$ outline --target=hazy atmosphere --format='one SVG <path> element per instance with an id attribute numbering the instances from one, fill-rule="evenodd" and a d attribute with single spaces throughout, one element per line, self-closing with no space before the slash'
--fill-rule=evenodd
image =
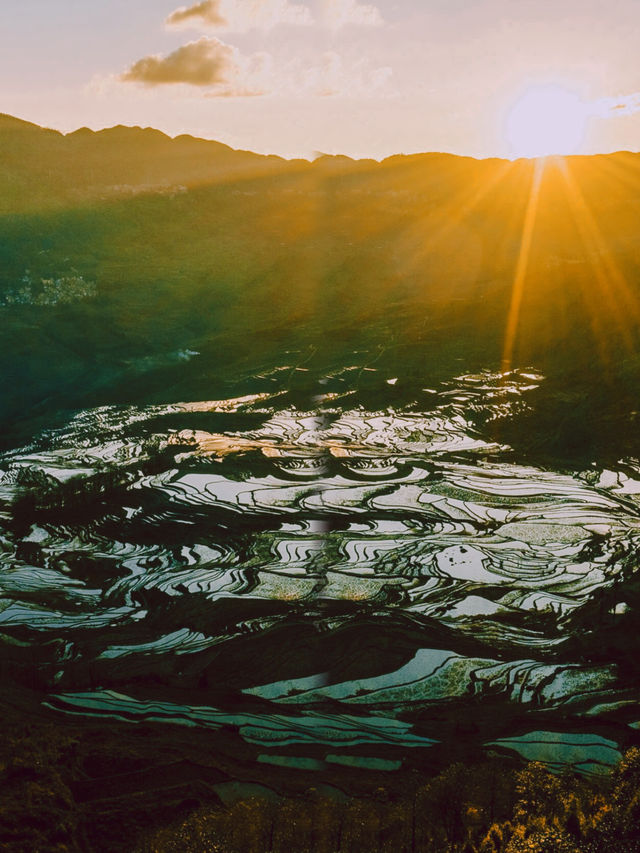
<path id="1" fill-rule="evenodd" d="M 17 853 L 640 853 L 640 75 L 638 2 L 359 2 L 355 0 L 204 0 L 196 3 L 4 0 L 0 9 L 0 673 L 0 849 Z"/>
<path id="2" fill-rule="evenodd" d="M 638 148 L 640 79 L 637 62 L 637 3 L 633 0 L 562 0 L 550 4 L 519 0 L 407 0 L 361 3 L 356 0 L 213 0 L 182 6 L 163 0 L 56 0 L 3 0 L 0 10 L 3 49 L 0 58 L 0 100 L 4 111 L 62 131 L 127 124 L 156 127 L 171 135 L 186 133 L 265 153 L 310 157 L 317 151 L 378 158 L 401 152 L 442 151 L 479 157 L 516 155 L 504 133 L 511 105 L 531 86 L 556 85 L 571 91 L 584 103 L 589 122 L 578 150 L 589 153 Z"/>

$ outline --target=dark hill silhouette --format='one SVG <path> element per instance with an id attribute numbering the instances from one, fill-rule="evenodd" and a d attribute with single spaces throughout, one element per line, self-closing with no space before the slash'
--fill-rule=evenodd
<path id="1" fill-rule="evenodd" d="M 250 175 L 261 175 L 288 168 L 283 158 L 259 155 L 246 151 L 237 151 L 224 144 L 183 135 L 174 139 L 152 128 L 126 127 L 121 125 L 95 132 L 85 127 L 66 135 L 3 114 L 0 118 L 0 153 L 4 167 L 0 183 L 0 211 L 11 212 L 39 209 L 97 197 L 106 192 L 115 194 L 133 190 L 200 184 L 218 179 Z"/>

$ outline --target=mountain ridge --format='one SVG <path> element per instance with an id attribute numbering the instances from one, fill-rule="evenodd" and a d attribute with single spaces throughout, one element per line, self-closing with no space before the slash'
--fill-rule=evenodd
<path id="1" fill-rule="evenodd" d="M 355 157 L 343 153 L 331 154 L 320 152 L 314 158 L 296 157 L 288 157 L 271 152 L 263 153 L 244 148 L 236 148 L 213 138 L 196 136 L 185 132 L 174 136 L 152 126 L 130 125 L 120 123 L 95 130 L 86 126 L 82 126 L 66 133 L 4 112 L 0 112 L 0 132 L 10 127 L 53 133 L 64 139 L 76 138 L 81 134 L 86 137 L 99 137 L 104 134 L 111 135 L 113 131 L 124 132 L 128 131 L 147 134 L 172 142 L 188 141 L 215 145 L 230 151 L 278 160 L 284 163 L 303 162 L 311 165 L 325 159 L 353 164 L 364 162 L 368 163 L 387 164 L 398 159 L 410 159 L 431 156 L 448 157 L 479 162 L 495 161 L 500 162 L 516 162 L 520 160 L 533 160 L 537 158 L 509 158 L 491 155 L 482 157 L 437 150 L 426 150 L 411 152 L 403 152 L 399 151 L 381 158 L 367 157 Z M 616 156 L 621 154 L 640 155 L 640 151 L 633 151 L 629 149 L 618 149 L 608 152 L 598 152 L 587 154 L 561 155 L 565 158 L 595 158 Z"/>
<path id="2" fill-rule="evenodd" d="M 433 198 L 464 191 L 465 182 L 498 180 L 501 174 L 527 176 L 532 175 L 535 161 L 524 159 L 512 161 L 494 157 L 481 159 L 444 152 L 398 153 L 378 161 L 370 158 L 354 159 L 345 155 L 322 154 L 313 160 L 298 158 L 290 159 L 231 147 L 221 142 L 185 134 L 172 137 L 152 127 L 119 125 L 95 131 L 84 126 L 66 134 L 0 112 L 0 158 L 4 167 L 0 175 L 0 215 L 22 214 L 108 200 L 121 195 L 188 190 L 232 181 L 277 180 L 346 181 L 344 189 L 361 192 L 409 193 L 424 192 Z M 588 169 L 590 163 L 622 164 L 640 173 L 640 154 L 622 151 L 610 154 L 578 155 L 567 158 L 575 169 Z"/>

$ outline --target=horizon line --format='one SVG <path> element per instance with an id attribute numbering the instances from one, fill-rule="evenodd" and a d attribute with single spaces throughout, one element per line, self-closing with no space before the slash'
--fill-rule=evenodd
<path id="1" fill-rule="evenodd" d="M 94 129 L 86 125 L 81 126 L 67 132 L 4 112 L 0 111 L 0 121 L 7 119 L 41 130 L 59 134 L 62 138 L 66 138 L 85 131 L 92 134 L 98 134 L 119 129 L 134 130 L 159 134 L 171 141 L 187 138 L 197 141 L 217 144 L 237 153 L 247 153 L 266 158 L 276 158 L 288 163 L 300 161 L 313 164 L 324 158 L 344 159 L 356 163 L 372 162 L 380 165 L 392 159 L 401 157 L 442 156 L 472 160 L 477 162 L 498 161 L 509 163 L 527 162 L 534 163 L 540 160 L 567 159 L 604 157 L 625 154 L 633 155 L 640 154 L 640 150 L 618 149 L 588 153 L 552 154 L 529 157 L 512 157 L 496 155 L 485 155 L 461 154 L 449 151 L 436 150 L 400 151 L 382 157 L 364 156 L 354 156 L 342 153 L 329 153 L 315 150 L 312 157 L 282 155 L 274 152 L 267 153 L 246 148 L 237 148 L 212 137 L 195 136 L 191 133 L 185 132 L 172 135 L 156 127 L 118 123 Z"/>

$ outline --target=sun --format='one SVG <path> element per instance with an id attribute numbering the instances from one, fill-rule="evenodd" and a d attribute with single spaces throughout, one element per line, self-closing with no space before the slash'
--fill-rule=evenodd
<path id="1" fill-rule="evenodd" d="M 556 85 L 530 87 L 513 105 L 507 116 L 505 130 L 505 135 L 512 157 L 540 157 L 552 155 L 565 155 L 575 153 L 580 149 L 585 137 L 588 114 L 588 107 L 576 93 Z"/>

